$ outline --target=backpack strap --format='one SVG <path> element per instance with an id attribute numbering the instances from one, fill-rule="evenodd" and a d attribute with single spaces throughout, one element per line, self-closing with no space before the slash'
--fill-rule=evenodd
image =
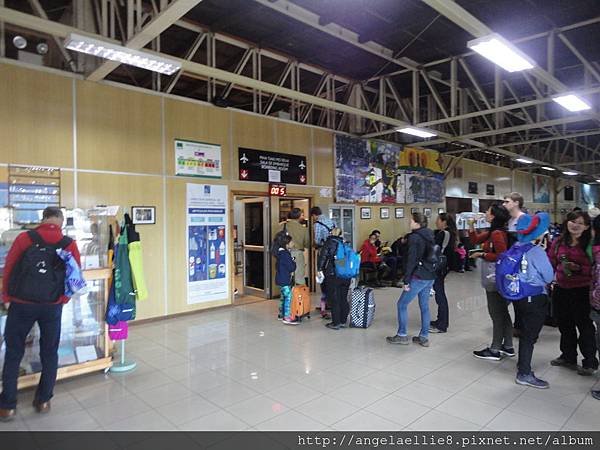
<path id="1" fill-rule="evenodd" d="M 44 241 L 40 235 L 36 230 L 29 230 L 27 233 L 33 244 L 40 246 L 65 249 L 67 247 L 73 242 L 73 239 L 67 236 L 63 236 L 61 240 L 55 244 L 50 244 Z"/>
<path id="2" fill-rule="evenodd" d="M 442 244 L 442 250 L 441 248 L 442 253 L 445 251 L 449 243 L 450 239 L 450 232 L 447 230 L 443 230 L 444 236 Z"/>
<path id="3" fill-rule="evenodd" d="M 314 223 L 319 224 L 325 228 L 329 232 L 331 232 L 333 228 L 331 228 L 326 225 L 322 222 L 321 221 L 317 221 Z"/>
<path id="4" fill-rule="evenodd" d="M 35 230 L 28 230 L 27 233 L 28 237 L 29 237 L 33 244 L 40 246 L 46 246 L 47 244 L 41 237 L 39 233 Z"/>

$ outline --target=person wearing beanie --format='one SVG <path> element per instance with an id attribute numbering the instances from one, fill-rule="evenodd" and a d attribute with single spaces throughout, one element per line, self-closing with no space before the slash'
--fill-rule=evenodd
<path id="1" fill-rule="evenodd" d="M 533 295 L 513 302 L 515 309 L 519 313 L 522 325 L 518 351 L 517 374 L 515 381 L 518 384 L 541 389 L 549 389 L 549 383 L 536 377 L 531 367 L 534 345 L 544 324 L 548 306 L 547 285 L 554 279 L 554 271 L 545 250 L 538 244 L 548 230 L 550 219 L 547 213 L 540 213 L 532 216 L 525 214 L 520 216 L 517 222 L 516 229 L 517 242 L 513 245 L 518 246 L 533 245 L 529 250 L 525 251 L 521 265 L 523 272 L 523 280 L 531 286 L 539 286 L 541 293 L 537 295 Z"/>

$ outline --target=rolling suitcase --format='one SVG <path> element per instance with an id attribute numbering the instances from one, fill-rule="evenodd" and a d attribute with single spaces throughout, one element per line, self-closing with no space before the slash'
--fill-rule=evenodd
<path id="1" fill-rule="evenodd" d="M 363 328 L 368 328 L 371 324 L 374 318 L 375 312 L 374 290 L 370 288 L 358 287 L 350 290 L 350 327 Z"/>
<path id="2" fill-rule="evenodd" d="M 295 319 L 300 321 L 305 317 L 310 318 L 311 302 L 310 293 L 309 288 L 305 285 L 297 285 L 292 288 L 291 312 Z"/>

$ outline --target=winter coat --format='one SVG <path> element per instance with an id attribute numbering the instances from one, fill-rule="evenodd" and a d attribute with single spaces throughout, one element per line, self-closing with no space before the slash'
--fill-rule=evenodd
<path id="1" fill-rule="evenodd" d="M 292 275 L 296 269 L 296 263 L 293 259 L 289 250 L 283 248 L 279 248 L 276 257 L 276 276 L 275 281 L 278 286 L 291 286 L 291 281 Z"/>
<path id="2" fill-rule="evenodd" d="M 408 235 L 407 253 L 405 259 L 404 283 L 408 285 L 413 277 L 426 280 L 432 280 L 436 278 L 436 274 L 428 271 L 420 264 L 427 255 L 428 247 L 435 242 L 433 231 L 428 228 L 421 228 L 414 231 Z"/>

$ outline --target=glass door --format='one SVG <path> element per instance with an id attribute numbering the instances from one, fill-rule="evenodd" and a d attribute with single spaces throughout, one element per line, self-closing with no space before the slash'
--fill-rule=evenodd
<path id="1" fill-rule="evenodd" d="M 330 217 L 334 222 L 338 228 L 342 229 L 342 234 L 344 241 L 351 243 L 353 247 L 355 247 L 354 236 L 355 236 L 354 223 L 355 225 L 354 216 L 354 207 L 349 207 L 333 205 L 329 210 Z"/>
<path id="2" fill-rule="evenodd" d="M 270 281 L 269 279 L 271 271 L 270 264 L 271 260 L 269 252 L 270 233 L 269 224 L 269 201 L 268 197 L 257 197 L 259 198 L 244 199 L 243 218 L 243 233 L 242 248 L 244 267 L 244 294 L 258 296 L 266 298 L 270 298 Z"/>

